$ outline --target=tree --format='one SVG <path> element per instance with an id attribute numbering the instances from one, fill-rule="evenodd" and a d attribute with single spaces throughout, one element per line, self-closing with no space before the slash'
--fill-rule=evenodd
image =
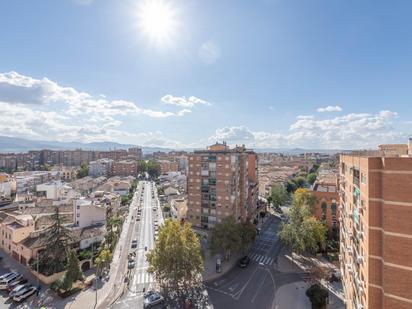
<path id="1" fill-rule="evenodd" d="M 285 204 L 288 198 L 288 194 L 284 186 L 282 185 L 275 185 L 277 186 L 273 186 L 271 190 L 271 196 L 270 194 L 271 201 L 274 205 L 277 208 Z"/>
<path id="2" fill-rule="evenodd" d="M 159 231 L 159 236 L 156 242 L 156 247 L 147 254 L 147 260 L 149 264 L 148 272 L 153 274 L 159 284 L 165 289 L 171 289 L 179 294 L 194 286 L 200 285 L 202 279 L 201 274 L 203 271 L 203 260 L 201 250 L 200 242 L 197 236 L 191 228 L 190 223 L 181 223 L 175 220 L 168 219 L 164 222 L 164 226 Z"/>
<path id="3" fill-rule="evenodd" d="M 65 262 L 67 257 L 66 251 L 70 242 L 73 240 L 70 230 L 63 226 L 61 220 L 58 207 L 55 207 L 55 214 L 53 214 L 51 218 L 53 222 L 51 226 L 47 231 L 44 242 L 46 245 L 46 249 L 40 254 L 39 261 L 39 268 L 41 264 L 44 274 L 51 274 L 63 271 Z"/>
<path id="4" fill-rule="evenodd" d="M 293 197 L 298 203 L 301 203 L 309 207 L 309 210 L 313 213 L 314 213 L 316 205 L 318 201 L 316 196 L 308 191 L 308 190 L 304 188 L 300 188 L 296 190 Z"/>
<path id="5" fill-rule="evenodd" d="M 80 269 L 79 262 L 76 252 L 74 250 L 70 250 L 68 254 L 68 262 L 66 272 L 63 279 L 60 287 L 64 290 L 70 290 L 72 287 L 73 283 L 79 280 L 83 279 L 83 277 L 82 273 Z"/>
<path id="6" fill-rule="evenodd" d="M 316 218 L 312 217 L 310 207 L 308 204 L 314 202 L 307 191 L 301 190 L 297 190 L 294 195 L 293 204 L 290 210 L 288 223 L 282 225 L 279 235 L 282 242 L 291 248 L 293 252 L 300 253 L 307 251 L 315 254 L 320 248 L 324 248 L 326 244 L 326 236 L 327 228 L 319 221 Z"/>
<path id="7" fill-rule="evenodd" d="M 316 177 L 317 179 L 316 173 L 309 173 L 307 176 L 307 182 L 312 185 L 313 185 L 314 181 L 315 183 Z"/>
<path id="8" fill-rule="evenodd" d="M 243 222 L 238 224 L 238 228 L 240 237 L 240 249 L 241 249 L 243 253 L 254 241 L 256 237 L 256 226 L 251 223 L 247 221 L 248 222 Z"/>
<path id="9" fill-rule="evenodd" d="M 77 170 L 77 177 L 78 179 L 88 176 L 89 168 L 87 164 L 83 163 L 83 165 L 82 163 L 79 170 Z"/>
<path id="10" fill-rule="evenodd" d="M 100 272 L 106 267 L 109 265 L 112 259 L 113 255 L 109 248 L 102 248 L 102 249 L 99 253 L 94 262 L 97 268 Z"/>
<path id="11" fill-rule="evenodd" d="M 147 172 L 147 165 L 145 161 L 143 160 L 139 160 L 137 163 L 137 169 L 138 173 L 142 174 L 146 172 Z"/>
<path id="12" fill-rule="evenodd" d="M 157 161 L 151 160 L 147 162 L 147 171 L 150 177 L 153 178 L 157 178 L 161 173 L 161 169 L 160 165 Z"/>
<path id="13" fill-rule="evenodd" d="M 224 218 L 220 223 L 218 223 L 211 229 L 210 233 L 210 248 L 213 253 L 222 253 L 228 260 L 232 252 L 237 252 L 240 248 L 241 238 L 239 233 L 239 229 L 236 222 L 235 218 L 232 216 Z"/>
<path id="14" fill-rule="evenodd" d="M 312 309 L 322 309 L 326 308 L 327 301 L 328 297 L 328 291 L 324 288 L 318 284 L 315 284 L 308 288 L 306 292 L 306 296 L 310 299 L 312 305 Z"/>

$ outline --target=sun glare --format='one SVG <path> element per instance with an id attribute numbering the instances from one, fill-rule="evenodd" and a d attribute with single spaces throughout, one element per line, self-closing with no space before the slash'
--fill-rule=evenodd
<path id="1" fill-rule="evenodd" d="M 148 37 L 152 42 L 158 45 L 170 44 L 173 40 L 176 34 L 177 22 L 176 10 L 171 7 L 169 3 L 163 0 L 145 0 L 138 9 L 138 23 L 141 33 Z"/>

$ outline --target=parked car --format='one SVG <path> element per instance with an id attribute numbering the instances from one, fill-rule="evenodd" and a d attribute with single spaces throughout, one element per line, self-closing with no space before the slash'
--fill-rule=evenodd
<path id="1" fill-rule="evenodd" d="M 0 283 L 0 289 L 2 290 L 6 289 L 9 284 L 15 281 L 19 280 L 24 277 L 23 276 L 19 274 L 16 273 L 11 276 L 7 278 L 2 280 Z"/>
<path id="2" fill-rule="evenodd" d="M 9 293 L 9 297 L 12 298 L 17 295 L 22 293 L 31 286 L 30 284 L 26 283 L 27 284 L 22 284 L 18 285 L 12 290 Z"/>
<path id="3" fill-rule="evenodd" d="M 13 274 L 17 274 L 14 272 L 8 272 L 10 273 L 6 273 L 0 276 L 0 281 L 9 277 L 13 275 Z"/>
<path id="4" fill-rule="evenodd" d="M 28 280 L 24 278 L 19 279 L 21 280 L 16 280 L 9 284 L 6 288 L 6 290 L 10 292 L 12 290 L 16 287 L 20 285 L 25 284 L 29 281 Z"/>
<path id="5" fill-rule="evenodd" d="M 251 260 L 250 259 L 248 256 L 245 256 L 239 260 L 238 265 L 241 268 L 245 268 L 249 265 Z"/>
<path id="6" fill-rule="evenodd" d="M 129 260 L 128 263 L 128 269 L 131 269 L 135 267 L 135 261 L 133 260 Z"/>
<path id="7" fill-rule="evenodd" d="M 164 297 L 159 294 L 158 292 L 155 292 L 149 295 L 150 296 L 145 297 L 144 302 L 144 308 L 148 308 L 154 306 L 163 302 L 164 301 Z"/>
<path id="8" fill-rule="evenodd" d="M 22 293 L 17 295 L 13 297 L 13 300 L 16 302 L 20 302 L 24 300 L 33 294 L 37 291 L 37 288 L 32 286 L 33 287 L 30 287 Z"/>
<path id="9" fill-rule="evenodd" d="M 131 248 L 137 248 L 138 243 L 136 239 L 134 239 L 133 241 L 132 239 Z"/>

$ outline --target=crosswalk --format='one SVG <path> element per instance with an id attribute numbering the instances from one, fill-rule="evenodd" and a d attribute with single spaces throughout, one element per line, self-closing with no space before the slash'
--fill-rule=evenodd
<path id="1" fill-rule="evenodd" d="M 259 263 L 263 263 L 263 264 L 271 266 L 273 264 L 274 260 L 274 259 L 270 257 L 257 254 L 252 252 L 252 253 L 249 254 L 249 257 L 253 260 Z"/>
<path id="2" fill-rule="evenodd" d="M 153 276 L 145 272 L 143 273 L 136 273 L 134 277 L 133 284 L 134 285 L 136 285 L 141 284 L 154 282 L 154 280 Z"/>

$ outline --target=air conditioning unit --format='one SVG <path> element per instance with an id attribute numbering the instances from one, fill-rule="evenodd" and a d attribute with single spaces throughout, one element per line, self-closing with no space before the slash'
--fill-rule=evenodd
<path id="1" fill-rule="evenodd" d="M 363 256 L 359 255 L 357 257 L 357 262 L 359 263 L 363 263 L 364 259 Z"/>

